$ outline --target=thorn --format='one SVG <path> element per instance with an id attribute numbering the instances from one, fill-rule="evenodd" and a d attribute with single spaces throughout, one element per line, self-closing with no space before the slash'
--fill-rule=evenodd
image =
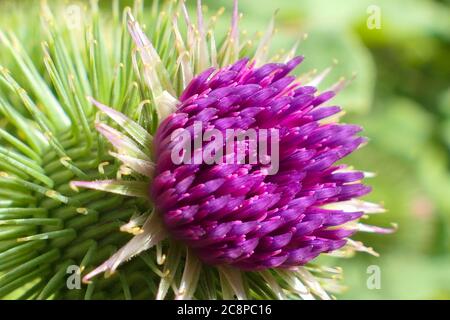
<path id="1" fill-rule="evenodd" d="M 76 192 L 79 192 L 79 188 L 72 182 L 70 182 L 69 185 L 70 188 Z"/>
<path id="2" fill-rule="evenodd" d="M 104 161 L 106 162 L 101 162 L 98 166 L 98 170 L 100 174 L 104 175 L 105 174 L 104 167 L 110 164 L 108 161 Z"/>
<path id="3" fill-rule="evenodd" d="M 65 167 L 69 166 L 69 162 L 73 161 L 72 160 L 70 157 L 66 156 L 61 158 L 60 159 L 61 164 Z"/>
<path id="4" fill-rule="evenodd" d="M 84 207 L 80 207 L 76 209 L 76 212 L 80 214 L 87 215 L 88 213 L 88 209 Z"/>
<path id="5" fill-rule="evenodd" d="M 45 196 L 50 197 L 48 198 L 53 198 L 58 195 L 58 194 L 59 193 L 54 190 L 48 190 L 45 192 Z"/>

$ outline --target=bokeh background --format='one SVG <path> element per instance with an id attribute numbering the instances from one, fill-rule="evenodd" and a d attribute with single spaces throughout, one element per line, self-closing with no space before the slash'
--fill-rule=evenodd
<path id="1" fill-rule="evenodd" d="M 305 62 L 298 68 L 300 72 L 316 68 L 320 71 L 339 61 L 321 88 L 326 88 L 342 76 L 349 78 L 356 72 L 355 80 L 338 96 L 337 101 L 347 112 L 343 120 L 363 125 L 370 143 L 346 161 L 364 170 L 377 173 L 375 177 L 367 181 L 374 189 L 367 199 L 384 204 L 388 213 L 370 218 L 373 223 L 386 226 L 393 222 L 398 223 L 399 229 L 394 235 L 366 235 L 358 237 L 379 252 L 380 258 L 360 253 L 351 259 L 334 261 L 344 268 L 344 282 L 349 288 L 340 298 L 361 299 L 450 299 L 450 1 L 412 0 L 401 1 L 359 0 L 334 1 L 330 0 L 242 0 L 239 7 L 244 16 L 241 23 L 250 31 L 264 30 L 274 11 L 278 9 L 276 19 L 278 32 L 274 39 L 274 53 L 281 48 L 289 49 L 294 41 L 307 32 L 308 40 L 300 42 L 298 52 L 305 56 Z M 369 276 L 366 269 L 371 265 L 379 265 L 381 273 L 381 289 L 369 290 L 366 284 Z M 230 1 L 210 1 L 209 6 L 231 8 Z M 379 12 L 380 29 L 373 29 L 373 16 Z"/>
<path id="2" fill-rule="evenodd" d="M 324 0 L 240 0 L 240 11 L 243 15 L 240 31 L 251 33 L 264 31 L 274 12 L 278 9 L 275 17 L 277 30 L 272 49 L 274 55 L 283 48 L 287 50 L 307 32 L 309 38 L 300 41 L 298 52 L 307 58 L 297 70 L 303 72 L 316 68 L 319 72 L 330 66 L 336 65 L 322 85 L 323 90 L 341 77 L 355 78 L 335 101 L 347 112 L 343 121 L 361 124 L 370 143 L 346 161 L 365 171 L 375 172 L 376 176 L 367 182 L 374 188 L 367 200 L 384 204 L 388 213 L 372 217 L 370 222 L 384 227 L 395 221 L 400 227 L 395 234 L 383 236 L 367 234 L 356 236 L 381 254 L 380 259 L 360 252 L 353 258 L 326 262 L 343 266 L 345 274 L 344 283 L 349 289 L 338 297 L 346 299 L 450 299 L 450 0 L 346 0 L 342 1 Z M 41 57 L 38 13 L 34 8 L 37 1 L 24 1 L 19 3 L 0 1 L 0 27 L 13 29 L 24 42 L 32 56 Z M 222 6 L 227 9 L 217 27 L 226 33 L 232 5 L 232 0 L 204 0 L 205 10 L 215 12 Z M 381 273 L 381 289 L 371 290 L 367 287 L 367 268 L 372 265 L 379 265 Z M 369 28 L 367 22 L 379 12 L 380 28 Z M 110 11 L 110 0 L 100 1 L 103 11 Z M 9 59 L 0 47 L 0 58 L 3 63 Z M 194 6 L 196 2 L 187 0 L 188 5 Z M 127 5 L 133 1 L 124 1 L 120 4 Z M 60 1 L 69 4 L 78 1 Z"/>

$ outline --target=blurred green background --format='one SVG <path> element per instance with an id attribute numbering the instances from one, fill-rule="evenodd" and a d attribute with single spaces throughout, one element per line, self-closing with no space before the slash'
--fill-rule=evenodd
<path id="1" fill-rule="evenodd" d="M 298 69 L 303 72 L 316 67 L 319 71 L 333 64 L 335 58 L 339 62 L 321 88 L 326 88 L 341 76 L 350 77 L 356 72 L 356 78 L 335 100 L 348 112 L 343 121 L 362 124 L 370 143 L 346 161 L 361 169 L 377 173 L 376 177 L 367 181 L 374 189 L 366 199 L 383 203 L 388 212 L 371 218 L 374 224 L 386 226 L 391 222 L 397 222 L 400 229 L 393 235 L 365 235 L 357 237 L 382 255 L 378 258 L 360 252 L 353 259 L 340 259 L 334 262 L 344 267 L 344 283 L 350 288 L 339 298 L 356 299 L 450 299 L 450 1 L 433 1 L 409 0 L 405 1 L 357 0 L 334 1 L 328 0 L 242 0 L 239 9 L 243 13 L 242 26 L 250 31 L 264 30 L 275 9 L 278 32 L 274 40 L 275 50 L 281 48 L 289 49 L 294 41 L 307 32 L 308 39 L 300 43 L 298 53 L 305 55 L 305 61 Z M 381 273 L 381 289 L 368 290 L 366 283 L 369 276 L 366 269 L 371 265 L 379 265 Z M 231 1 L 208 1 L 210 7 L 224 6 L 231 10 Z M 380 20 L 379 29 L 371 28 L 378 12 Z"/>
<path id="2" fill-rule="evenodd" d="M 338 298 L 355 299 L 450 299 L 450 1 L 427 0 L 346 0 L 342 1 L 322 0 L 240 0 L 240 10 L 243 14 L 240 29 L 249 33 L 264 31 L 274 12 L 278 9 L 276 16 L 277 31 L 272 48 L 274 54 L 282 48 L 288 49 L 307 32 L 308 39 L 300 42 L 298 52 L 307 58 L 297 71 L 304 72 L 316 68 L 320 71 L 338 61 L 331 74 L 322 85 L 323 90 L 342 76 L 349 78 L 356 73 L 356 77 L 335 101 L 347 111 L 344 121 L 362 124 L 370 143 L 346 161 L 359 169 L 377 173 L 368 183 L 374 188 L 367 200 L 383 203 L 389 212 L 371 217 L 371 224 L 387 226 L 392 222 L 398 223 L 399 229 L 395 234 L 386 236 L 366 234 L 356 236 L 381 254 L 380 259 L 360 252 L 354 258 L 328 261 L 344 267 L 344 284 L 350 288 Z M 25 9 L 14 10 L 10 3 L 0 11 L 0 27 L 13 26 L 19 38 L 27 40 L 27 50 L 40 56 L 40 37 L 29 37 L 30 26 L 23 25 L 23 21 L 38 24 Z M 232 0 L 204 0 L 205 10 L 215 12 L 222 6 L 227 9 L 217 27 L 225 33 L 228 26 L 232 4 Z M 380 266 L 381 273 L 381 289 L 369 290 L 366 284 L 368 277 L 367 268 L 372 265 Z M 374 16 L 379 13 L 380 28 L 370 28 Z M 109 1 L 101 1 L 103 10 L 110 10 Z M 0 47 L 0 59 L 6 59 Z M 194 6 L 196 1 L 187 1 L 188 5 Z M 124 5 L 133 1 L 123 1 Z"/>

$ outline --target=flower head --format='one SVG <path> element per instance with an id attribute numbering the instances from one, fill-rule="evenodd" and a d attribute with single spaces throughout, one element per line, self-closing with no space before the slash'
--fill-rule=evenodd
<path id="1" fill-rule="evenodd" d="M 368 193 L 370 189 L 359 182 L 364 176 L 362 172 L 346 170 L 346 166 L 334 164 L 364 143 L 365 139 L 355 135 L 362 129 L 353 125 L 332 123 L 322 124 L 321 120 L 340 112 L 340 107 L 322 105 L 335 95 L 331 90 L 316 95 L 316 87 L 303 86 L 288 74 L 302 61 L 302 57 L 297 57 L 286 63 L 270 63 L 257 68 L 245 58 L 219 70 L 209 69 L 194 78 L 182 93 L 177 111 L 164 120 L 159 127 L 155 137 L 156 174 L 151 187 L 152 196 L 171 234 L 192 248 L 203 261 L 213 264 L 228 264 L 240 268 L 252 270 L 279 267 L 293 267 L 305 264 L 323 252 L 329 252 L 342 247 L 355 229 L 345 228 L 343 224 L 361 218 L 363 211 L 348 212 L 323 208 L 326 204 L 350 200 Z M 270 176 L 265 165 L 258 162 L 251 164 L 223 163 L 219 164 L 175 164 L 169 159 L 174 145 L 170 139 L 179 128 L 191 129 L 195 121 L 201 121 L 204 128 L 217 129 L 224 134 L 228 129 L 275 128 L 279 130 L 279 171 Z M 197 150 L 193 150 L 190 157 L 194 157 Z"/>

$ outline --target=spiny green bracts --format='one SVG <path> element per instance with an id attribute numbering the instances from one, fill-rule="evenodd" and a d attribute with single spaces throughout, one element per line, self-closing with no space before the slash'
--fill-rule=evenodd
<path id="1" fill-rule="evenodd" d="M 14 73 L 2 66 L 0 73 L 0 296 L 40 299 L 55 298 L 100 299 L 179 298 L 213 299 L 217 298 L 294 299 L 330 298 L 329 294 L 339 290 L 340 269 L 315 265 L 314 261 L 291 269 L 269 269 L 261 271 L 243 271 L 228 265 L 210 266 L 200 261 L 196 254 L 183 243 L 172 239 L 154 206 L 148 192 L 155 171 L 153 137 L 160 122 L 176 110 L 181 94 L 194 77 L 210 67 L 218 69 L 234 63 L 243 57 L 250 57 L 256 67 L 271 62 L 285 63 L 295 57 L 296 45 L 287 53 L 268 58 L 268 49 L 274 30 L 273 19 L 260 41 L 243 39 L 238 30 L 239 15 L 236 0 L 230 30 L 223 39 L 214 34 L 214 24 L 222 10 L 206 21 L 199 0 L 195 22 L 182 1 L 153 2 L 151 10 L 144 10 L 143 2 L 137 1 L 132 9 L 125 9 L 120 19 L 118 1 L 114 2 L 112 20 L 105 22 L 94 0 L 77 20 L 66 23 L 51 11 L 44 1 L 41 7 L 44 36 L 40 58 L 46 72 L 42 75 L 39 62 L 27 53 L 12 32 L 0 31 L 0 39 L 15 64 Z M 384 211 L 380 206 L 358 200 L 329 204 L 327 209 L 366 213 L 376 213 Z M 347 256 L 356 251 L 374 252 L 360 243 L 349 239 L 344 247 L 330 252 L 330 255 Z M 67 287 L 67 269 L 76 265 L 85 282 L 79 290 Z M 296 80 L 316 86 L 329 70 L 325 71 L 313 79 L 309 72 Z M 353 221 L 351 226 L 357 230 L 382 233 L 392 231 L 366 225 Z M 331 89 L 338 92 L 346 82 L 342 80 Z M 106 272 L 107 277 L 94 277 L 99 272 Z M 141 28 L 151 37 L 149 41 Z"/>

